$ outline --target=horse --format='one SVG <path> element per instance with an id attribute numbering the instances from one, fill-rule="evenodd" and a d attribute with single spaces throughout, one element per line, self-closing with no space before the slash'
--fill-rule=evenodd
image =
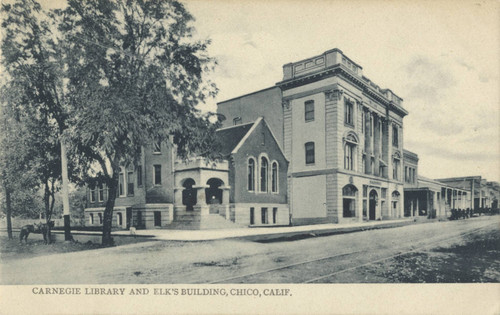
<path id="1" fill-rule="evenodd" d="M 34 225 L 25 225 L 21 227 L 19 238 L 20 240 L 21 245 L 22 243 L 23 237 L 25 241 L 25 243 L 27 243 L 27 239 L 30 233 L 34 233 L 35 231 L 35 229 Z"/>

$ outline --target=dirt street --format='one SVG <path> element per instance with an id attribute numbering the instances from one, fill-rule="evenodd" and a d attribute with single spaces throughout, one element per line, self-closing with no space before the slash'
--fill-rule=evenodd
<path id="1" fill-rule="evenodd" d="M 132 283 L 272 283 L 337 282 L 352 283 L 407 282 L 500 282 L 499 265 L 500 216 L 484 216 L 465 220 L 419 224 L 389 229 L 368 231 L 291 241 L 264 243 L 236 240 L 225 240 L 201 242 L 183 242 L 163 241 L 147 242 L 108 248 L 59 253 L 50 252 L 42 256 L 30 257 L 28 252 L 19 257 L 2 252 L 0 259 L 0 284 L 109 284 Z"/>

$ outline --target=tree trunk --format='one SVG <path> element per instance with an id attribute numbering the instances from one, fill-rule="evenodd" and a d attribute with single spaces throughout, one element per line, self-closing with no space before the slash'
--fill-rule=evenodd
<path id="1" fill-rule="evenodd" d="M 12 211 L 11 206 L 11 192 L 10 190 L 4 182 L 5 193 L 6 195 L 6 214 L 7 224 L 8 240 L 13 239 L 12 230 L 12 226 L 11 215 Z"/>
<path id="2" fill-rule="evenodd" d="M 50 231 L 51 209 L 50 208 L 50 193 L 48 181 L 45 184 L 44 198 L 45 210 L 45 214 L 47 229 L 46 235 L 44 235 L 44 241 L 46 236 L 47 238 L 47 244 L 51 244 Z M 42 234 L 44 233 L 42 230 Z"/>
<path id="3" fill-rule="evenodd" d="M 113 246 L 114 244 L 111 234 L 112 225 L 113 211 L 117 194 L 118 184 L 119 171 L 117 168 L 113 168 L 113 176 L 111 180 L 108 184 L 108 199 L 106 203 L 106 207 L 104 213 L 103 223 L 102 246 Z"/>

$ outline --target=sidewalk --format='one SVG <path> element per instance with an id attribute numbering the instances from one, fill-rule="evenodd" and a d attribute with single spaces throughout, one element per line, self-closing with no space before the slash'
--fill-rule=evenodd
<path id="1" fill-rule="evenodd" d="M 168 241 L 205 241 L 227 239 L 241 239 L 253 241 L 267 242 L 293 240 L 311 237 L 348 233 L 367 230 L 398 227 L 416 223 L 420 224 L 425 222 L 414 222 L 413 218 L 405 218 L 403 219 L 380 221 L 359 222 L 346 224 L 324 224 L 293 226 L 271 227 L 240 228 L 234 229 L 200 230 L 178 230 L 158 229 L 136 230 L 135 236 L 143 239 L 148 238 L 151 240 Z M 94 241 L 98 241 L 103 232 L 97 231 L 71 231 L 74 236 L 80 235 L 95 238 Z M 128 230 L 112 231 L 113 238 L 129 238 L 133 237 Z M 65 231 L 53 230 L 52 233 L 57 234 L 63 234 Z M 20 229 L 13 229 L 16 234 Z M 2 233 L 7 230 L 1 229 Z"/>
<path id="2" fill-rule="evenodd" d="M 312 236 L 329 235 L 353 232 L 373 229 L 397 227 L 415 223 L 412 219 L 408 219 L 404 219 L 381 221 L 375 221 L 345 224 L 323 224 L 298 226 L 270 227 L 243 228 L 235 229 L 207 230 L 166 230 L 162 229 L 152 230 L 136 230 L 137 236 L 150 236 L 157 240 L 184 241 L 203 241 L 225 239 L 243 239 L 257 241 L 268 242 L 304 238 Z M 112 235 L 130 235 L 130 231 L 116 231 Z"/>

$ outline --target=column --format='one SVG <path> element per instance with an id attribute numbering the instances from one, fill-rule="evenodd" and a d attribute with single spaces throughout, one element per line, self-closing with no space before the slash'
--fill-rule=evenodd
<path id="1" fill-rule="evenodd" d="M 381 140 L 380 142 L 381 137 L 379 124 L 380 122 L 378 114 L 374 114 L 373 117 L 374 130 L 373 137 L 373 154 L 375 157 L 375 168 L 374 166 L 375 171 L 373 175 L 379 176 L 383 175 L 379 173 L 379 159 L 381 155 L 381 149 L 380 151 L 381 144 Z"/>
<path id="2" fill-rule="evenodd" d="M 206 201 L 205 189 L 210 187 L 205 185 L 204 185 L 202 186 L 193 186 L 193 188 L 197 190 L 197 203 L 195 207 L 199 207 L 201 216 L 202 215 L 208 215 L 209 213 L 209 207 Z"/>
<path id="3" fill-rule="evenodd" d="M 371 174 L 371 162 L 372 148 L 371 150 L 372 137 L 370 133 L 370 121 L 371 113 L 368 109 L 364 114 L 365 114 L 365 152 L 366 153 L 365 158 L 365 173 L 367 174 Z"/>

